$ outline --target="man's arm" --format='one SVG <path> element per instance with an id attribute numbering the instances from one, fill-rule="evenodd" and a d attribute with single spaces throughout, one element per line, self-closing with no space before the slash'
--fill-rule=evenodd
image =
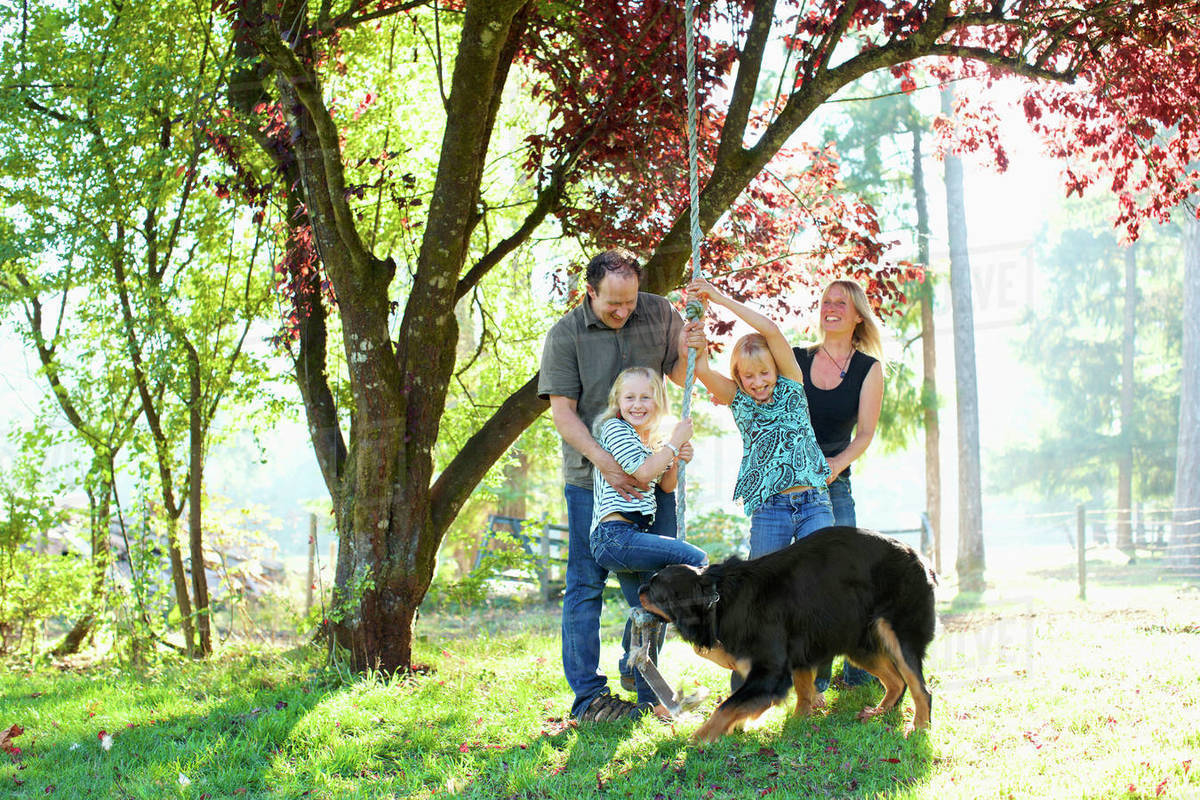
<path id="1" fill-rule="evenodd" d="M 577 403 L 576 399 L 560 395 L 549 395 L 553 422 L 558 432 L 566 442 L 577 450 L 600 471 L 605 480 L 623 497 L 628 500 L 641 499 L 641 492 L 646 491 L 649 487 L 624 471 L 613 456 L 597 443 L 577 413 Z"/>

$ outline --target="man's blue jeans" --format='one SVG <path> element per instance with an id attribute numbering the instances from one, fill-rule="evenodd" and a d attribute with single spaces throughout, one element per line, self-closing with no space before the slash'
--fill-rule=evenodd
<path id="1" fill-rule="evenodd" d="M 607 677 L 599 668 L 602 595 L 608 571 L 598 564 L 591 552 L 590 531 L 593 509 L 593 490 L 566 484 L 564 490 L 567 508 L 568 534 L 568 557 L 562 611 L 562 658 L 565 677 L 575 696 L 571 712 L 574 717 L 580 717 L 593 699 L 607 690 Z M 676 515 L 674 495 L 656 488 L 657 513 L 652 531 L 674 536 Z M 633 573 L 616 573 L 625 596 L 636 595 L 640 585 Z M 623 640 L 624 649 L 628 651 L 629 629 L 627 622 Z"/>
<path id="2" fill-rule="evenodd" d="M 749 557 L 753 559 L 783 548 L 820 529 L 834 525 L 834 516 L 828 492 L 821 487 L 807 490 L 773 495 L 755 510 L 751 518 L 750 543 Z"/>

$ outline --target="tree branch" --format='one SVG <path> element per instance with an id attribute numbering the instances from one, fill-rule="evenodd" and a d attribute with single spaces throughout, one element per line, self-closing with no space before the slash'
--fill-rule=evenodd
<path id="1" fill-rule="evenodd" d="M 769 40 L 774 16 L 775 0 L 765 0 L 756 4 L 744 46 L 738 62 L 737 75 L 731 96 L 729 107 L 718 145 L 716 156 L 716 162 L 728 161 L 742 150 L 746 126 L 755 96 L 766 46 Z"/>
<path id="2" fill-rule="evenodd" d="M 477 261 L 458 282 L 455 293 L 455 303 L 472 290 L 489 271 L 529 238 L 549 213 L 554 210 L 562 196 L 564 189 L 563 175 L 574 162 L 573 156 L 569 161 L 558 165 L 552 170 L 550 183 L 539 192 L 534 208 L 530 210 L 520 227 Z"/>
<path id="3" fill-rule="evenodd" d="M 431 488 L 432 526 L 439 535 L 446 530 L 468 497 L 489 469 L 536 418 L 548 408 L 548 402 L 539 398 L 537 394 L 538 375 L 534 376 L 508 398 L 484 425 L 464 444 L 459 453 L 441 473 Z"/>
<path id="4" fill-rule="evenodd" d="M 1032 64 L 1017 56 L 1003 56 L 981 47 L 960 46 L 949 44 L 938 44 L 928 49 L 926 54 L 977 60 L 1004 69 L 1017 75 L 1038 79 L 1062 83 L 1072 83 L 1078 76 L 1078 65 L 1062 71 L 1043 68 Z"/>
<path id="5" fill-rule="evenodd" d="M 840 8 L 837 16 L 824 35 L 819 45 L 815 48 L 805 76 L 805 83 L 820 75 L 826 74 L 834 51 L 845 32 L 858 6 L 858 0 L 847 0 Z"/>

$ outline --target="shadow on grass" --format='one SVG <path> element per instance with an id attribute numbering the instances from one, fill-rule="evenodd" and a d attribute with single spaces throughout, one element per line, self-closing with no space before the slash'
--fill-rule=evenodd
<path id="1" fill-rule="evenodd" d="M 250 691 L 230 692 L 231 697 L 199 714 L 175 713 L 170 707 L 188 694 L 201 704 L 213 696 L 188 684 L 186 670 L 173 670 L 145 679 L 126 673 L 113 682 L 114 702 L 77 701 L 68 687 L 63 691 L 0 695 L 0 706 L 25 723 L 27 738 L 13 783 L 0 788 L 0 797 L 57 795 L 75 798 L 154 798 L 190 796 L 255 798 L 277 796 L 268 781 L 291 746 L 289 740 L 295 725 L 331 696 L 345 690 L 341 685 L 300 680 L 252 689 L 256 677 L 249 671 L 243 676 Z M 6 795 L 15 785 L 25 794 Z"/>
<path id="2" fill-rule="evenodd" d="M 1142 555 L 1128 563 L 1123 563 L 1115 556 L 1103 559 L 1090 555 L 1086 564 L 1086 583 L 1118 587 L 1140 587 L 1177 585 L 1181 588 L 1192 584 L 1183 576 L 1167 568 L 1165 558 L 1161 555 Z M 1074 583 L 1078 583 L 1078 569 L 1076 564 L 1051 568 L 1031 570 L 1029 574 L 1036 578 Z"/>
<path id="3" fill-rule="evenodd" d="M 781 709 L 769 712 L 762 727 L 732 734 L 710 745 L 694 745 L 688 738 L 702 718 L 688 719 L 665 737 L 657 722 L 619 723 L 574 729 L 519 747 L 496 751 L 479 769 L 475 781 L 452 795 L 473 798 L 570 798 L 574 800 L 612 796 L 706 798 L 756 797 L 777 792 L 780 797 L 872 797 L 927 781 L 933 766 L 933 752 L 926 732 L 903 736 L 904 715 L 898 710 L 863 724 L 856 713 L 881 699 L 883 688 L 868 686 L 846 691 L 833 698 L 827 714 L 819 717 L 781 719 Z"/>
<path id="4" fill-rule="evenodd" d="M 980 610 L 988 606 L 984 593 L 980 592 L 960 591 L 944 607 L 941 613 L 948 615 L 968 613 Z"/>

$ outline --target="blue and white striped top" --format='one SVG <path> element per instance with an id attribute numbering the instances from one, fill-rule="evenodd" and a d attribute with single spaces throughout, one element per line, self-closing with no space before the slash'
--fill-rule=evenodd
<path id="1" fill-rule="evenodd" d="M 640 500 L 631 501 L 624 498 L 606 481 L 599 470 L 593 470 L 593 517 L 589 531 L 594 530 L 604 517 L 615 512 L 634 522 L 638 522 L 644 517 L 647 529 L 653 521 L 656 511 L 655 495 L 654 491 L 658 478 L 651 481 L 649 491 L 643 492 Z M 613 455 L 625 472 L 632 475 L 653 452 L 642 441 L 635 428 L 624 419 L 612 418 L 605 421 L 598 432 L 597 441 L 608 452 Z"/>

